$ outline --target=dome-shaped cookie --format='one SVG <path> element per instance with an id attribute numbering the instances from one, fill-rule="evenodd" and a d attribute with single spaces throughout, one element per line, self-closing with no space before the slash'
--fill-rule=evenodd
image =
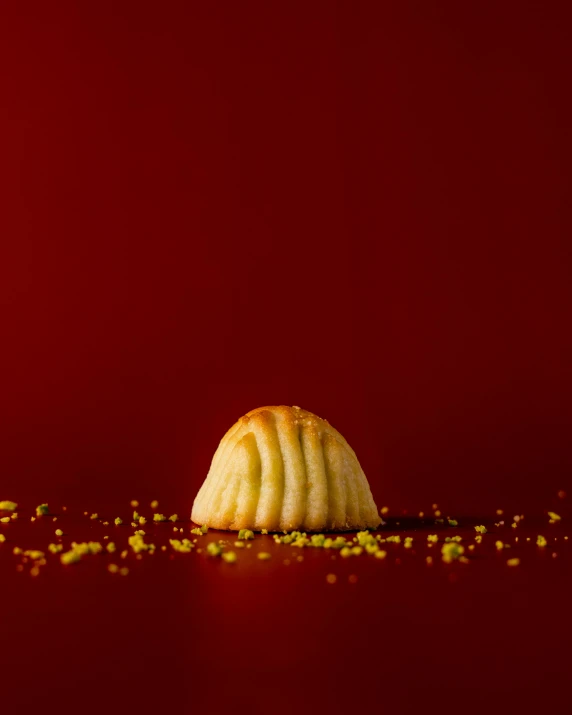
<path id="1" fill-rule="evenodd" d="M 191 519 L 196 523 L 219 529 L 284 530 L 325 531 L 376 528 L 381 521 L 366 478 L 354 452 L 342 435 L 324 420 L 298 407 L 274 406 L 255 409 L 241 418 L 223 437 L 213 458 L 209 472 L 194 502 Z"/>

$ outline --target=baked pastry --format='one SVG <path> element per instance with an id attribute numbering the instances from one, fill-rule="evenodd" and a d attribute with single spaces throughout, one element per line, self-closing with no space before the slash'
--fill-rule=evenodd
<path id="1" fill-rule="evenodd" d="M 209 472 L 195 499 L 191 518 L 196 523 L 219 529 L 236 530 L 243 529 L 277 531 L 291 530 L 320 531 L 351 530 L 377 527 L 381 522 L 368 482 L 355 454 L 342 435 L 325 420 L 298 407 L 272 406 L 255 409 L 239 419 L 223 437 L 213 458 Z"/>

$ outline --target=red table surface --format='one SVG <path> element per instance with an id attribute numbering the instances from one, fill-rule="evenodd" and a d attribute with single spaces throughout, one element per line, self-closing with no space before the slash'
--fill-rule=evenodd
<path id="1" fill-rule="evenodd" d="M 134 528 L 102 524 L 102 519 L 120 514 L 129 522 L 128 507 L 92 520 L 86 515 L 68 512 L 30 522 L 24 511 L 16 522 L 1 525 L 7 540 L 0 546 L 3 707 L 14 713 L 46 708 L 57 713 L 154 712 L 168 709 L 178 712 L 304 713 L 313 711 L 470 712 L 521 712 L 567 701 L 572 663 L 571 578 L 572 540 L 567 540 L 569 519 L 548 526 L 548 517 L 527 517 L 515 528 L 494 525 L 494 519 L 461 519 L 458 527 L 435 526 L 433 521 L 390 516 L 379 534 L 401 534 L 402 543 L 379 544 L 388 552 L 384 561 L 365 554 L 343 559 L 337 551 L 276 545 L 271 536 L 256 535 L 251 548 L 235 549 L 239 559 L 233 565 L 203 553 L 182 554 L 158 549 L 154 554 L 119 556 Z M 52 553 L 37 577 L 30 576 L 31 561 L 17 572 L 22 556 L 12 554 L 13 547 L 46 549 L 48 542 L 101 541 L 106 533 L 117 545 L 118 553 L 86 556 L 78 563 L 64 567 Z M 213 530 L 198 538 L 191 535 L 187 519 L 176 524 L 185 532 L 174 534 L 172 524 L 145 524 L 146 540 L 160 547 L 171 538 L 197 538 L 197 547 L 236 535 Z M 460 534 L 470 563 L 442 563 L 439 553 L 445 537 Z M 490 527 L 481 544 L 474 543 L 476 520 Z M 107 572 L 109 562 L 130 568 L 126 576 Z M 426 536 L 437 532 L 440 542 L 429 548 Z M 535 545 L 539 532 L 547 537 L 547 547 Z M 269 561 L 257 560 L 259 550 L 272 554 Z M 499 538 L 511 547 L 498 551 L 494 544 Z M 413 536 L 412 549 L 404 548 L 404 536 Z M 507 566 L 508 558 L 520 558 L 518 567 Z M 327 574 L 336 574 L 336 583 L 328 584 Z M 53 534 L 58 526 L 65 534 L 60 539 Z"/>

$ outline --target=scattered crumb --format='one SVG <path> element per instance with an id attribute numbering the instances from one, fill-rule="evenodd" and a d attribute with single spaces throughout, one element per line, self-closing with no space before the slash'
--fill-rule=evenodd
<path id="1" fill-rule="evenodd" d="M 438 541 L 438 535 L 434 534 L 429 534 L 427 537 L 427 541 L 430 543 L 437 543 Z"/>
<path id="2" fill-rule="evenodd" d="M 546 539 L 542 535 L 538 535 L 537 537 L 536 544 L 539 546 L 543 547 L 547 545 L 547 543 Z"/>
<path id="3" fill-rule="evenodd" d="M 10 517 L 2 517 L 1 519 L 0 517 L 0 522 L 5 523 L 11 522 L 10 521 Z"/>
<path id="4" fill-rule="evenodd" d="M 157 509 L 159 505 L 159 504 L 158 500 L 154 500 L 150 503 L 150 507 L 153 509 Z"/>
<path id="5" fill-rule="evenodd" d="M 335 574 L 331 573 L 330 573 L 326 575 L 326 581 L 328 584 L 332 584 L 336 583 L 337 579 L 337 577 Z"/>
<path id="6" fill-rule="evenodd" d="M 439 510 L 435 510 L 434 512 L 434 516 L 437 517 L 441 517 L 441 511 Z"/>
<path id="7" fill-rule="evenodd" d="M 561 520 L 560 516 L 554 512 L 548 511 L 548 516 L 550 517 L 549 522 L 551 524 Z"/>
<path id="8" fill-rule="evenodd" d="M 261 534 L 266 535 L 268 534 L 268 530 L 266 529 L 261 529 Z"/>
<path id="9" fill-rule="evenodd" d="M 4 501 L 0 501 L 0 510 L 3 511 L 15 511 L 17 508 L 18 504 L 12 501 L 8 500 L 2 500 Z"/>
<path id="10" fill-rule="evenodd" d="M 121 576 L 125 576 L 129 574 L 129 569 L 126 567 L 122 567 L 121 569 L 120 567 L 119 573 Z"/>
<path id="11" fill-rule="evenodd" d="M 479 534 L 483 534 L 487 533 L 487 530 L 485 526 L 483 525 L 479 525 L 474 527 L 476 532 Z"/>
<path id="12" fill-rule="evenodd" d="M 116 564 L 110 563 L 107 568 L 110 573 L 117 573 L 119 570 L 119 566 Z"/>
<path id="13" fill-rule="evenodd" d="M 229 563 L 233 563 L 237 561 L 237 556 L 235 552 L 231 551 L 227 552 L 222 553 L 222 557 L 225 562 Z"/>
<path id="14" fill-rule="evenodd" d="M 387 555 L 387 552 L 383 550 L 379 550 L 375 552 L 374 557 L 378 559 L 385 559 Z"/>
<path id="15" fill-rule="evenodd" d="M 63 536 L 63 531 L 60 529 L 56 529 L 55 532 L 56 536 L 60 537 Z"/>
<path id="16" fill-rule="evenodd" d="M 504 513 L 502 509 L 497 509 L 496 512 L 496 514 L 500 516 Z"/>
<path id="17" fill-rule="evenodd" d="M 520 563 L 520 559 L 518 558 L 512 558 L 507 560 L 507 565 L 510 567 L 514 567 L 519 565 Z"/>
<path id="18" fill-rule="evenodd" d="M 0 534 L 0 543 L 5 542 L 6 540 L 6 538 L 4 534 Z"/>
<path id="19" fill-rule="evenodd" d="M 458 522 L 457 520 L 448 518 L 447 520 L 449 525 L 450 526 L 454 527 L 458 526 Z"/>
<path id="20" fill-rule="evenodd" d="M 92 513 L 89 519 L 96 520 L 99 518 L 97 513 Z"/>
<path id="21" fill-rule="evenodd" d="M 464 552 L 464 547 L 456 542 L 450 542 L 444 544 L 441 550 L 443 562 L 449 563 L 459 558 Z"/>
<path id="22" fill-rule="evenodd" d="M 163 522 L 167 520 L 164 514 L 156 513 L 153 516 L 153 521 L 158 522 Z"/>
<path id="23" fill-rule="evenodd" d="M 238 534 L 238 540 L 243 540 L 254 539 L 254 534 L 251 530 L 245 529 L 241 529 Z"/>
<path id="24" fill-rule="evenodd" d="M 389 511 L 389 508 L 386 506 L 384 506 L 380 511 L 381 516 L 382 515 L 386 515 Z"/>
<path id="25" fill-rule="evenodd" d="M 121 518 L 120 517 L 116 517 L 114 521 L 114 524 L 117 526 L 121 525 L 123 522 Z"/>
<path id="26" fill-rule="evenodd" d="M 193 548 L 195 548 L 192 542 L 185 538 L 181 540 L 174 539 L 170 539 L 169 542 L 174 550 L 180 553 L 190 553 Z"/>
<path id="27" fill-rule="evenodd" d="M 215 542 L 210 542 L 207 546 L 207 552 L 212 556 L 218 556 L 222 553 L 222 549 L 220 545 Z"/>
<path id="28" fill-rule="evenodd" d="M 178 519 L 178 514 L 174 514 L 169 517 L 169 521 L 174 522 L 176 522 Z"/>
<path id="29" fill-rule="evenodd" d="M 433 563 L 433 558 L 431 556 L 427 556 L 426 558 L 426 562 L 429 566 L 430 565 Z"/>
<path id="30" fill-rule="evenodd" d="M 404 548 L 406 548 L 408 549 L 412 547 L 413 539 L 412 537 L 405 537 L 404 542 Z"/>
<path id="31" fill-rule="evenodd" d="M 128 538 L 128 543 L 136 554 L 138 554 L 143 551 L 149 551 L 151 552 L 155 550 L 155 545 L 151 543 L 146 543 L 143 537 L 145 533 L 141 531 L 137 531 L 134 535 Z"/>

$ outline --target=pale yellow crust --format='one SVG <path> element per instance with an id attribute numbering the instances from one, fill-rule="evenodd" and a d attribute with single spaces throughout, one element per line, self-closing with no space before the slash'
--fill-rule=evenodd
<path id="1" fill-rule="evenodd" d="M 238 420 L 223 437 L 213 458 L 209 472 L 195 499 L 191 517 L 194 522 L 218 529 L 233 530 L 243 529 L 277 531 L 291 530 L 318 531 L 337 531 L 376 528 L 381 521 L 365 475 L 354 452 L 342 435 L 325 420 L 298 407 L 270 406 L 252 410 Z"/>

